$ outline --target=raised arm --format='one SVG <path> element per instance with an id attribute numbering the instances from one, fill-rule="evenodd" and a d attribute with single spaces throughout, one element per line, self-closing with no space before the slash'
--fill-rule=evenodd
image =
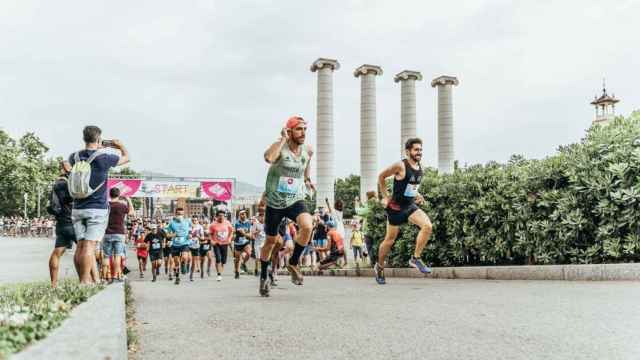
<path id="1" fill-rule="evenodd" d="M 124 145 L 120 140 L 113 140 L 113 147 L 121 151 L 121 155 L 117 165 L 118 166 L 126 164 L 130 161 L 129 157 L 129 153 L 125 146 Z"/>
<path id="2" fill-rule="evenodd" d="M 274 143 L 266 150 L 264 154 L 264 158 L 267 163 L 272 164 L 278 160 L 282 149 L 287 142 L 289 138 L 286 127 L 281 130 L 281 137 L 278 141 Z"/>
<path id="3" fill-rule="evenodd" d="M 315 192 L 316 192 L 316 190 L 315 186 L 312 182 L 310 177 L 311 165 L 310 167 L 312 157 L 314 153 L 313 149 L 311 145 L 307 145 L 307 149 L 309 158 L 309 160 L 305 169 L 304 175 L 304 179 L 305 185 Z"/>
<path id="4" fill-rule="evenodd" d="M 403 162 L 398 162 L 385 169 L 379 174 L 378 179 L 378 185 L 380 193 L 383 199 L 383 204 L 385 207 L 389 200 L 390 196 L 387 189 L 386 184 L 386 179 L 392 176 L 394 176 L 402 172 L 403 168 Z"/>
<path id="5" fill-rule="evenodd" d="M 127 215 L 130 216 L 134 216 L 135 214 L 135 210 L 132 202 L 130 198 L 129 197 L 125 197 L 126 200 L 128 205 L 129 211 Z"/>

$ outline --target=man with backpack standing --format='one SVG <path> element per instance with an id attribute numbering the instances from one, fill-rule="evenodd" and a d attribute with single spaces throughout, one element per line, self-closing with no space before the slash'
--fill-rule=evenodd
<path id="1" fill-rule="evenodd" d="M 73 199 L 72 221 L 78 242 L 78 247 L 75 253 L 74 260 L 77 265 L 80 283 L 85 284 L 91 283 L 91 270 L 95 268 L 95 251 L 97 243 L 101 240 L 105 233 L 108 222 L 109 204 L 107 198 L 107 182 L 109 170 L 113 167 L 129 163 L 129 152 L 119 140 L 101 141 L 101 129 L 96 126 L 86 126 L 83 131 L 83 137 L 85 144 L 85 149 L 71 154 L 68 161 L 72 168 L 69 175 L 69 192 Z M 99 150 L 104 146 L 108 146 L 120 150 L 121 156 Z"/>
<path id="2" fill-rule="evenodd" d="M 57 288 L 58 275 L 60 258 L 64 253 L 66 249 L 71 249 L 72 243 L 76 242 L 76 239 L 71 216 L 73 200 L 69 194 L 67 181 L 69 169 L 68 165 L 61 161 L 60 166 L 61 174 L 54 184 L 50 197 L 49 204 L 46 210 L 50 214 L 56 217 L 56 230 L 55 228 L 56 239 L 54 247 L 49 260 L 49 268 L 52 288 Z"/>

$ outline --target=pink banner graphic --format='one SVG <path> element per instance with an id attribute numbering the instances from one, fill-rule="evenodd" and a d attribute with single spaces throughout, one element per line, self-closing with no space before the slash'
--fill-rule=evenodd
<path id="1" fill-rule="evenodd" d="M 132 197 L 139 191 L 142 184 L 144 180 L 136 179 L 109 179 L 107 185 L 109 190 L 114 187 L 120 189 L 121 195 L 127 197 Z"/>
<path id="2" fill-rule="evenodd" d="M 201 182 L 201 187 L 203 195 L 217 201 L 228 201 L 232 199 L 233 195 L 233 181 L 227 180 L 222 180 L 220 181 L 205 181 Z"/>

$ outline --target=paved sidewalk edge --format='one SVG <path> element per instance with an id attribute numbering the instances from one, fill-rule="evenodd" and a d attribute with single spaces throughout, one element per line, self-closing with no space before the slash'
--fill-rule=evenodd
<path id="1" fill-rule="evenodd" d="M 598 264 L 576 265 L 493 266 L 463 267 L 434 267 L 432 274 L 424 275 L 412 268 L 385 268 L 385 277 L 408 278 L 462 279 L 501 280 L 555 280 L 578 281 L 640 281 L 640 263 L 622 263 L 620 264 Z M 301 271 L 306 276 L 337 276 L 360 277 L 374 277 L 373 269 L 368 268 L 360 269 L 333 269 L 321 271 L 309 270 Z M 287 270 L 280 270 L 279 275 L 288 275 Z"/>
<path id="2" fill-rule="evenodd" d="M 127 341 L 125 312 L 124 283 L 114 283 L 93 296 L 84 303 L 78 305 L 64 322 L 44 339 L 28 347 L 21 352 L 12 356 L 12 360 L 41 359 L 94 359 L 127 360 Z"/>

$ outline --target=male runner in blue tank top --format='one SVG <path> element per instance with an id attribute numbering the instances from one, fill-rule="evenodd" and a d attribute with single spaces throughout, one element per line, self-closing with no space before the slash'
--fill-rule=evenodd
<path id="1" fill-rule="evenodd" d="M 432 232 L 432 225 L 428 216 L 416 204 L 420 205 L 425 201 L 418 191 L 423 174 L 420 162 L 422 155 L 422 141 L 418 138 L 411 138 L 406 141 L 405 148 L 407 158 L 402 161 L 395 163 L 381 172 L 378 178 L 378 184 L 382 198 L 382 204 L 385 208 L 388 222 L 385 239 L 379 246 L 379 258 L 374 268 L 377 284 L 385 284 L 384 269 L 385 258 L 391 249 L 397 237 L 401 225 L 410 222 L 418 226 L 420 230 L 417 236 L 414 254 L 408 264 L 425 274 L 432 272 L 420 259 L 422 253 Z M 390 196 L 386 187 L 386 179 L 394 175 L 393 192 Z"/>

